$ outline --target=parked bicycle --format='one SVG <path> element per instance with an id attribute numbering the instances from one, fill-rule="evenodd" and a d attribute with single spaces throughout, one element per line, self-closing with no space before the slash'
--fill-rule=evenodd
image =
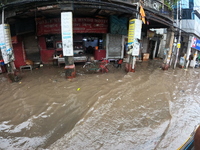
<path id="1" fill-rule="evenodd" d="M 95 61 L 95 60 L 84 63 L 86 64 L 82 67 L 88 72 L 100 72 L 105 73 L 106 71 L 106 73 L 110 71 L 114 71 L 117 68 L 121 68 L 122 62 L 123 64 L 123 59 L 114 60 L 113 62 L 113 59 L 109 60 L 108 59 L 104 59 L 101 61 Z"/>
<path id="2" fill-rule="evenodd" d="M 108 65 L 109 65 L 109 61 L 105 59 L 101 60 L 103 61 L 98 62 L 92 61 L 94 62 L 86 62 L 84 66 L 82 67 L 88 72 L 99 72 L 103 73 L 107 72 L 105 73 L 109 72 Z"/>

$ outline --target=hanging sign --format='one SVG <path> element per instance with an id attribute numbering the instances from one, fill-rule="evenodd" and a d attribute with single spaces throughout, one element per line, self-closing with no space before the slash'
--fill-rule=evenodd
<path id="1" fill-rule="evenodd" d="M 73 42 L 72 31 L 73 33 L 72 28 L 72 12 L 62 12 L 61 15 L 61 28 L 62 42 L 63 52 L 63 56 L 73 56 Z"/>
<path id="2" fill-rule="evenodd" d="M 181 48 L 181 44 L 179 43 L 177 43 L 177 48 Z"/>
<path id="3" fill-rule="evenodd" d="M 142 25 L 142 21 L 138 19 L 131 19 L 129 22 L 128 40 L 128 52 L 126 53 L 131 54 L 133 55 L 131 56 L 138 56 L 139 54 L 139 46 L 140 44 L 138 40 L 139 39 L 141 38 L 141 31 Z"/>
<path id="4" fill-rule="evenodd" d="M 13 50 L 11 37 L 10 30 L 10 26 L 7 24 L 1 24 L 0 27 L 0 47 L 3 59 L 5 64 L 9 64 L 7 63 L 14 61 L 14 55 Z"/>

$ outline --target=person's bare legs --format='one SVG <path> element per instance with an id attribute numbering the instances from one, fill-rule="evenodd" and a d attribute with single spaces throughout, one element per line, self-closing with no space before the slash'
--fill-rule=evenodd
<path id="1" fill-rule="evenodd" d="M 199 126 L 196 131 L 194 138 L 194 150 L 200 150 L 200 126 Z"/>

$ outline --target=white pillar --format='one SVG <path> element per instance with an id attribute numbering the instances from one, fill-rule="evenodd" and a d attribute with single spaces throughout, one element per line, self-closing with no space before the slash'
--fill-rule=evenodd
<path id="1" fill-rule="evenodd" d="M 196 49 L 193 59 L 194 64 L 193 69 L 195 67 L 197 55 L 198 53 L 198 51 Z"/>
<path id="2" fill-rule="evenodd" d="M 192 41 L 193 36 L 191 35 L 190 34 L 189 38 L 187 50 L 186 57 L 186 70 L 188 68 L 189 62 L 189 57 L 191 53 L 191 49 Z"/>
<path id="3" fill-rule="evenodd" d="M 4 7 L 2 10 L 2 24 L 4 24 L 4 18 L 5 16 L 4 11 Z"/>

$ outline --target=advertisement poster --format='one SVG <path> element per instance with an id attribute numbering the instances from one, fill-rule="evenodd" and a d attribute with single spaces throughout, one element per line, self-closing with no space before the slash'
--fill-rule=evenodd
<path id="1" fill-rule="evenodd" d="M 138 56 L 140 51 L 140 43 L 138 42 L 134 42 L 133 45 L 132 56 Z"/>
<path id="2" fill-rule="evenodd" d="M 132 54 L 134 56 L 138 56 L 139 54 L 139 52 L 140 48 L 139 50 L 140 45 L 139 40 L 141 39 L 141 35 L 142 21 L 138 19 L 131 19 L 129 22 L 128 40 L 128 54 Z"/>
<path id="3" fill-rule="evenodd" d="M 61 15 L 61 28 L 62 42 L 63 52 L 63 56 L 73 56 L 73 39 L 72 35 L 73 37 L 72 30 L 72 12 L 62 12 Z"/>
<path id="4" fill-rule="evenodd" d="M 195 49 L 200 51 L 200 40 L 195 37 L 193 37 L 192 42 L 192 46 L 191 47 Z"/>
<path id="5" fill-rule="evenodd" d="M 5 64 L 9 64 L 7 63 L 14 61 L 14 56 L 11 37 L 10 30 L 10 28 L 8 24 L 1 24 L 0 27 L 0 47 L 3 59 Z"/>

